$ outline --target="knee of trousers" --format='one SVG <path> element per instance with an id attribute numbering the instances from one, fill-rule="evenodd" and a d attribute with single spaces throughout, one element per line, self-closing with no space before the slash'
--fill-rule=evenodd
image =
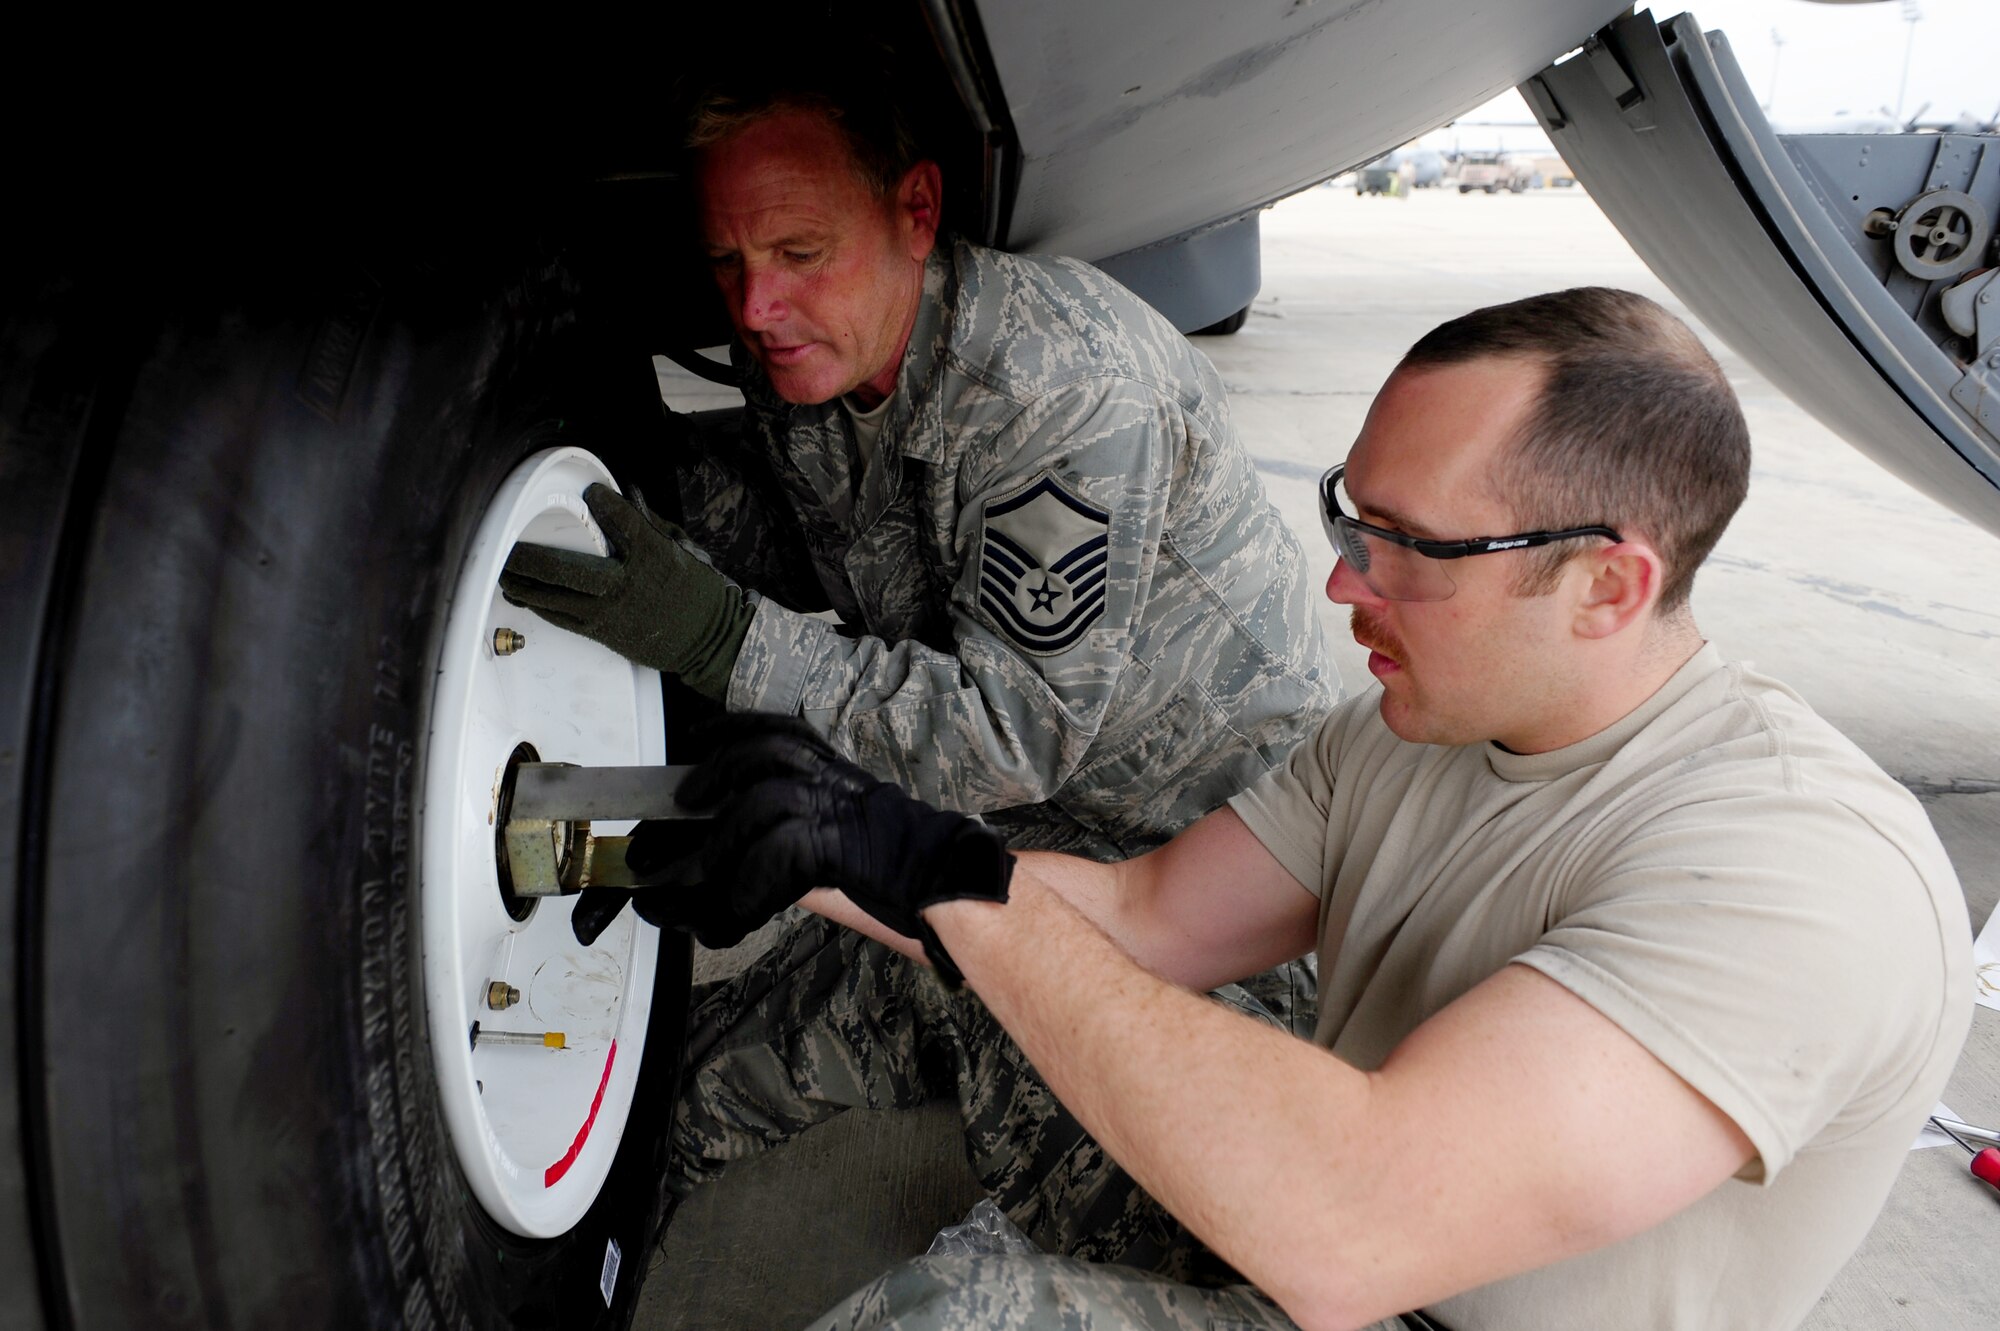
<path id="1" fill-rule="evenodd" d="M 1295 1331 L 1292 1322 L 1247 1291 L 1201 1291 L 1137 1271 L 1047 1255 L 976 1254 L 913 1258 L 897 1265 L 813 1325 L 812 1331 L 950 1331 L 977 1326 L 983 1331 L 1036 1331 L 1057 1324 L 1097 1331 L 1210 1331 L 1219 1312 L 1229 1326 L 1241 1325 L 1254 1331 Z M 1232 1314 L 1253 1313 L 1241 1321 Z"/>
<path id="2" fill-rule="evenodd" d="M 930 1100 L 965 1096 L 968 1087 L 1009 1083 L 995 1057 L 1011 1048 L 994 1019 L 970 992 L 946 990 L 926 968 L 843 928 L 811 916 L 787 929 L 764 955 L 705 995 L 692 1023 L 685 1080 L 674 1123 L 675 1175 L 686 1174 L 681 1191 L 731 1160 L 755 1154 L 851 1107 L 909 1108 Z"/>
<path id="3" fill-rule="evenodd" d="M 979 1039 L 998 1026 L 974 994 L 946 989 L 930 969 L 875 941 L 822 918 L 802 912 L 766 950 L 733 976 L 705 987 L 691 1016 L 686 1059 L 693 1069 L 730 1050 L 776 1042 L 808 1026 L 869 1020 L 873 1014 L 893 1011 L 899 1019 L 927 1032 L 963 1031 Z"/>

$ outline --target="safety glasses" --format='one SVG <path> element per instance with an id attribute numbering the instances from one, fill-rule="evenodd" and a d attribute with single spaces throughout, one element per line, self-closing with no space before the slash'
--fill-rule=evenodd
<path id="1" fill-rule="evenodd" d="M 1555 541 L 1588 537 L 1603 537 L 1616 542 L 1624 539 L 1614 530 L 1602 525 L 1445 541 L 1418 538 L 1365 523 L 1351 516 L 1343 482 L 1345 463 L 1328 468 L 1319 481 L 1322 524 L 1328 540 L 1339 558 L 1346 561 L 1375 595 L 1386 600 L 1428 602 L 1449 599 L 1456 591 L 1445 561 L 1498 552 L 1542 546 Z"/>

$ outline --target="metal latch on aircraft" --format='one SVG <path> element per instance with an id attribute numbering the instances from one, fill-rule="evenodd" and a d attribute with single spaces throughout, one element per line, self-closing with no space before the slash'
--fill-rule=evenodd
<path id="1" fill-rule="evenodd" d="M 1951 397 L 1972 414 L 1986 432 L 2000 439 L 2000 267 L 1973 274 L 1941 294 L 1940 314 L 1953 332 L 1971 341 L 1974 351 L 1964 375 L 1951 389 Z"/>

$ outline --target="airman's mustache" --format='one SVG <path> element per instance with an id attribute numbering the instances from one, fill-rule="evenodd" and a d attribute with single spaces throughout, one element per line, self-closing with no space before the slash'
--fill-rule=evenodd
<path id="1" fill-rule="evenodd" d="M 1352 635 L 1358 644 L 1400 663 L 1405 659 L 1401 644 L 1391 635 L 1360 606 L 1351 607 L 1350 625 Z"/>

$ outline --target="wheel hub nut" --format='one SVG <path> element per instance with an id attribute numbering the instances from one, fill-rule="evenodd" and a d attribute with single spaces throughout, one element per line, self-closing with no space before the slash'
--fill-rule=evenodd
<path id="1" fill-rule="evenodd" d="M 500 979 L 489 982 L 486 992 L 486 1005 L 493 1010 L 504 1010 L 518 1003 L 520 996 L 520 990 Z"/>

